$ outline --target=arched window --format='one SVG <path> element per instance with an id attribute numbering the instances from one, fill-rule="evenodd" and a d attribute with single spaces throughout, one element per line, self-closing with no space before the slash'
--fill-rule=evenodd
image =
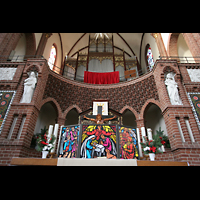
<path id="1" fill-rule="evenodd" d="M 152 71 L 152 70 L 154 66 L 154 61 L 152 52 L 151 48 L 149 44 L 147 44 L 146 49 L 146 54 L 145 52 L 146 56 L 147 60 L 146 59 L 147 67 L 147 71 Z"/>
<path id="2" fill-rule="evenodd" d="M 48 64 L 51 70 L 53 70 L 54 64 L 55 66 L 56 56 L 56 46 L 53 44 L 51 48 L 50 55 L 49 57 Z"/>

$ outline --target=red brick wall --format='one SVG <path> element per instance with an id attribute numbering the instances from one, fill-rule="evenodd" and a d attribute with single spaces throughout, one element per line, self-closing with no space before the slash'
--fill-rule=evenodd
<path id="1" fill-rule="evenodd" d="M 0 138 L 0 165 L 9 165 L 10 161 L 12 157 L 40 157 L 41 153 L 36 152 L 36 150 L 30 148 L 31 141 L 34 131 L 36 123 L 41 107 L 47 102 L 53 102 L 58 112 L 58 124 L 63 125 L 67 114 L 72 108 L 76 107 L 79 113 L 92 106 L 92 99 L 104 98 L 110 100 L 109 107 L 121 113 L 128 108 L 135 114 L 137 126 L 139 129 L 144 126 L 144 114 L 150 103 L 154 103 L 161 109 L 166 125 L 171 146 L 171 150 L 164 154 L 158 155 L 158 159 L 163 160 L 188 161 L 192 165 L 200 165 L 199 150 L 200 152 L 200 133 L 187 97 L 186 92 L 195 92 L 200 90 L 198 83 L 192 83 L 187 73 L 187 68 L 192 66 L 198 68 L 199 64 L 179 64 L 173 60 L 161 60 L 156 62 L 154 71 L 140 77 L 134 80 L 117 84 L 109 85 L 92 85 L 69 80 L 53 72 L 49 69 L 45 60 L 41 59 L 30 59 L 26 62 L 18 63 L 0 63 L 1 67 L 13 66 L 17 66 L 17 71 L 12 81 L 0 81 L 0 90 L 16 90 L 16 95 L 13 102 Z M 176 74 L 176 81 L 178 84 L 179 90 L 183 105 L 179 106 L 173 106 L 170 102 L 164 80 L 165 73 L 173 70 Z M 23 83 L 27 76 L 27 72 L 35 69 L 38 73 L 38 81 L 31 104 L 21 104 L 20 102 L 23 92 Z M 0 34 L 1 53 L 8 53 L 17 43 L 20 38 L 20 34 Z M 188 118 L 195 139 L 195 143 L 191 142 L 185 122 L 184 118 Z M 7 139 L 15 114 L 18 118 L 11 139 Z M 176 121 L 177 117 L 180 121 L 185 139 L 185 143 L 182 142 Z M 23 115 L 26 115 L 26 119 L 20 139 L 17 138 Z M 193 35 L 193 39 L 187 41 L 191 49 L 192 42 L 197 41 L 198 37 Z M 41 45 L 47 41 L 45 34 L 41 41 Z M 11 40 L 11 35 L 14 38 Z M 200 45 L 196 44 L 197 48 Z M 40 50 L 42 53 L 42 46 Z"/>
<path id="2" fill-rule="evenodd" d="M 186 91 L 191 84 L 186 72 L 185 65 L 178 66 L 175 61 L 157 61 L 156 67 L 154 71 L 135 80 L 113 85 L 92 85 L 69 80 L 49 70 L 44 60 L 40 59 L 30 59 L 25 63 L 19 65 L 17 72 L 13 80 L 6 84 L 10 85 L 15 84 L 12 88 L 16 89 L 16 95 L 10 110 L 7 120 L 0 138 L 0 146 L 2 150 L 1 155 L 3 159 L 0 158 L 0 164 L 9 164 L 11 157 L 15 156 L 26 157 L 24 156 L 39 157 L 41 154 L 30 148 L 30 145 L 39 112 L 43 104 L 50 101 L 53 101 L 58 111 L 58 123 L 63 125 L 67 113 L 71 108 L 76 107 L 80 112 L 87 109 L 91 106 L 93 98 L 103 98 L 110 99 L 110 108 L 123 112 L 124 109 L 128 108 L 133 111 L 136 117 L 137 127 L 140 128 L 144 125 L 144 117 L 145 111 L 149 103 L 154 103 L 160 107 L 164 117 L 171 146 L 171 152 L 166 153 L 157 157 L 161 160 L 187 160 L 181 151 L 190 149 L 192 159 L 188 158 L 189 164 L 198 164 L 199 160 L 193 155 L 199 150 L 200 135 L 192 110 L 186 95 Z M 184 104 L 183 106 L 171 106 L 166 87 L 164 83 L 164 71 L 171 70 L 177 73 L 176 80 L 178 84 L 181 98 Z M 23 92 L 23 82 L 27 77 L 27 71 L 34 70 L 38 70 L 38 81 L 31 104 L 21 104 L 20 102 Z M 192 144 L 188 133 L 184 118 L 188 117 L 196 142 Z M 9 131 L 15 114 L 19 116 L 10 140 L 7 139 Z M 186 142 L 183 145 L 176 121 L 177 116 L 179 118 Z M 26 115 L 26 119 L 20 139 L 16 139 L 22 119 L 23 115 Z M 185 87 L 181 82 L 184 80 L 189 83 Z M 183 80 L 179 77 L 181 72 L 183 73 Z M 16 153 L 9 153 L 14 150 Z M 22 76 L 19 75 L 21 71 Z"/>

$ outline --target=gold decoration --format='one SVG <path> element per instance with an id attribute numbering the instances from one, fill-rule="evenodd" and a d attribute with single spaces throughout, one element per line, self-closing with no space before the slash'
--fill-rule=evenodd
<path id="1" fill-rule="evenodd" d="M 51 38 L 49 37 L 53 34 L 51 33 L 45 33 L 45 37 L 47 38 Z"/>
<path id="2" fill-rule="evenodd" d="M 158 33 L 152 33 L 151 35 L 156 39 L 158 37 Z"/>
<path id="3" fill-rule="evenodd" d="M 113 61 L 113 57 L 111 56 L 90 56 L 89 59 L 89 61 L 93 59 L 96 59 L 100 61 L 101 64 L 103 62 L 101 61 L 108 59 Z"/>

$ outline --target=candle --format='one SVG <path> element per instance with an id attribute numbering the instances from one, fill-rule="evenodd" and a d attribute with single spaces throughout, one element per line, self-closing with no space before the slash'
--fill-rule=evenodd
<path id="1" fill-rule="evenodd" d="M 54 135 L 56 139 L 55 140 L 53 144 L 54 148 L 50 151 L 53 153 L 55 153 L 55 148 L 57 137 L 58 132 L 59 124 L 55 124 L 54 131 L 53 135 Z"/>
<path id="2" fill-rule="evenodd" d="M 142 137 L 142 141 L 145 142 L 144 137 L 145 135 L 146 137 L 146 134 L 145 127 L 141 127 Z"/>
<path id="3" fill-rule="evenodd" d="M 149 128 L 147 129 L 148 137 L 149 140 L 153 140 L 152 136 L 152 132 L 151 128 Z"/>
<path id="4" fill-rule="evenodd" d="M 141 142 L 140 137 L 139 128 L 137 128 L 137 132 L 138 144 L 140 157 L 143 157 L 141 144 L 139 143 Z"/>
<path id="5" fill-rule="evenodd" d="M 48 134 L 47 139 L 47 143 L 48 143 L 51 137 L 53 130 L 53 125 L 49 125 Z"/>

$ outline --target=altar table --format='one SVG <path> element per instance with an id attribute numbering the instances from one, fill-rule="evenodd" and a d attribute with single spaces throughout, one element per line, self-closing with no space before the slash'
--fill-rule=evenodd
<path id="1" fill-rule="evenodd" d="M 11 165 L 31 166 L 188 166 L 187 162 L 159 161 L 155 161 L 128 159 L 103 159 L 105 158 L 99 159 L 92 159 L 72 158 L 54 158 L 50 159 L 50 158 L 45 159 L 39 158 L 12 158 L 10 166 Z"/>

